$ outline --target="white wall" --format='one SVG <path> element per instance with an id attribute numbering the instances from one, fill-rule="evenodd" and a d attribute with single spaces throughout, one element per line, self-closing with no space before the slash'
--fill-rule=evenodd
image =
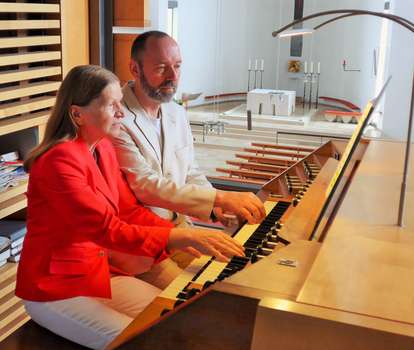
<path id="1" fill-rule="evenodd" d="M 393 76 L 385 96 L 385 101 L 383 123 L 383 130 L 384 136 L 399 139 L 403 139 L 407 136 L 407 131 L 413 74 L 414 62 L 414 34 L 401 26 L 397 24 L 392 24 L 391 30 L 390 47 L 390 52 L 388 64 L 388 73 Z M 392 13 L 406 18 L 414 23 L 414 1 L 400 0 L 392 0 Z"/>
<path id="2" fill-rule="evenodd" d="M 179 0 L 179 19 L 178 38 L 183 58 L 182 77 L 178 95 L 182 92 L 203 92 L 204 96 L 209 95 L 247 91 L 247 75 L 248 59 L 252 58 L 253 66 L 256 58 L 265 60 L 265 73 L 263 77 L 263 88 L 276 88 L 276 67 L 275 54 L 278 42 L 271 36 L 271 32 L 278 27 L 279 9 L 280 5 L 279 1 L 269 0 L 208 0 Z M 259 75 L 257 80 L 259 84 Z"/>
<path id="3" fill-rule="evenodd" d="M 179 87 L 178 96 L 180 96 L 183 91 L 188 93 L 193 92 L 203 92 L 204 95 L 214 94 L 216 91 L 216 79 L 218 47 L 216 43 L 217 39 L 217 28 L 218 0 L 203 1 L 199 0 L 180 0 L 178 4 L 179 23 L 178 24 L 178 39 L 183 60 L 181 80 Z"/>
<path id="4" fill-rule="evenodd" d="M 304 36 L 303 57 L 299 58 L 289 56 L 290 46 L 290 39 L 281 39 L 280 47 L 279 88 L 295 90 L 299 96 L 303 96 L 303 85 L 301 81 L 296 79 L 302 75 L 287 72 L 287 60 L 292 59 L 298 59 L 302 61 L 315 62 L 314 67 L 316 71 L 316 63 L 321 61 L 320 96 L 328 96 L 346 99 L 362 107 L 373 97 L 375 90 L 375 77 L 373 71 L 373 50 L 378 47 L 380 39 L 381 19 L 367 16 L 360 16 L 340 20 L 329 24 L 316 31 L 313 35 Z M 363 2 L 356 0 L 310 0 L 305 2 L 304 16 L 317 12 L 338 9 L 348 9 L 357 8 L 366 10 L 379 11 L 383 10 L 383 2 L 379 0 L 367 0 Z M 287 24 L 293 16 L 293 2 L 283 2 L 283 12 L 287 14 L 282 24 Z M 311 28 L 333 16 L 326 16 L 304 22 L 304 28 Z M 348 69 L 355 68 L 362 72 L 343 72 L 342 62 L 345 58 Z"/>
<path id="5" fill-rule="evenodd" d="M 167 32 L 167 26 L 168 4 L 168 0 L 151 0 L 150 3 L 151 29 L 158 30 L 165 32 Z"/>
<path id="6" fill-rule="evenodd" d="M 265 58 L 264 87 L 296 90 L 300 97 L 303 92 L 303 85 L 300 79 L 301 75 L 287 72 L 287 63 L 289 59 L 290 40 L 280 40 L 272 37 L 270 32 L 293 20 L 293 1 L 271 0 L 179 0 L 179 22 L 178 37 L 183 56 L 182 79 L 177 96 L 182 92 L 202 92 L 203 96 L 216 94 L 246 91 L 247 85 L 247 67 L 249 59 Z M 303 55 L 299 60 L 321 62 L 321 75 L 320 94 L 349 100 L 362 107 L 375 95 L 375 77 L 373 71 L 373 50 L 379 48 L 382 19 L 371 16 L 359 16 L 338 21 L 318 30 L 314 35 L 304 37 Z M 400 139 L 404 137 L 408 115 L 414 57 L 414 36 L 407 30 L 397 25 L 391 25 L 390 42 L 386 71 L 393 76 L 384 99 L 384 117 L 383 121 L 384 135 Z M 384 0 L 305 0 L 305 15 L 319 11 L 342 8 L 356 8 L 383 12 Z M 393 12 L 414 22 L 414 1 L 400 0 L 391 0 Z M 348 63 L 348 68 L 359 68 L 362 72 L 344 72 L 341 63 L 344 58 Z M 312 27 L 322 19 L 306 22 L 306 27 Z M 202 97 L 196 102 L 204 102 Z M 155 0 L 159 3 L 167 0 Z"/>

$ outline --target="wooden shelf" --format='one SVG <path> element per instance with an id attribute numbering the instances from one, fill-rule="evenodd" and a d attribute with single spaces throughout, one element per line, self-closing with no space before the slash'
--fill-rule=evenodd
<path id="1" fill-rule="evenodd" d="M 0 56 L 0 66 L 5 66 L 10 65 L 10 62 L 13 62 L 13 64 L 19 64 L 30 63 L 50 61 L 55 60 L 61 60 L 61 55 L 60 51 L 40 51 L 38 52 L 21 53 L 13 54 L 6 54 Z"/>
<path id="2" fill-rule="evenodd" d="M 62 31 L 63 23 L 62 6 L 71 6 L 74 14 L 72 19 L 68 21 L 67 26 L 71 32 L 79 27 L 79 3 L 74 1 L 39 0 L 20 0 L 12 2 L 5 0 L 0 0 L 0 14 L 4 14 L 0 20 L 0 70 L 0 136 L 6 135 L 30 128 L 37 128 L 39 137 L 29 141 L 34 144 L 41 139 L 55 99 L 55 94 L 61 83 L 63 57 L 67 57 L 62 52 L 62 41 L 67 40 Z M 18 264 L 14 263 L 8 263 L 0 268 L 0 342 L 30 319 L 26 313 L 21 299 L 15 296 L 16 273 Z M 0 220 L 26 207 L 27 203 L 26 193 L 28 181 L 23 179 L 16 187 L 11 187 L 0 193 Z M 79 36 L 73 35 L 74 41 L 71 46 L 65 41 L 66 50 L 75 52 L 79 51 L 80 40 Z M 17 133 L 9 138 L 17 137 L 17 141 L 14 147 L 19 148 L 20 143 L 25 143 L 24 133 Z M 82 1 L 87 9 L 88 1 Z M 30 13 L 39 13 L 31 17 Z"/>
<path id="3" fill-rule="evenodd" d="M 61 74 L 61 66 L 46 66 L 44 67 L 38 67 L 22 69 L 4 71 L 0 73 L 0 83 L 7 83 L 12 82 L 32 79 L 53 76 Z"/>
<path id="4" fill-rule="evenodd" d="M 42 82 L 30 83 L 25 86 L 17 85 L 10 87 L 4 88 L 0 88 L 0 101 L 4 101 L 32 95 L 40 94 L 48 92 L 55 91 L 59 88 L 61 82 L 51 81 L 40 81 Z"/>
<path id="5" fill-rule="evenodd" d="M 6 190 L 7 191 L 0 192 L 0 206 L 1 204 L 1 203 L 26 192 L 27 188 L 27 184 L 28 182 L 27 180 L 23 180 L 16 186 L 11 187 Z"/>
<path id="6" fill-rule="evenodd" d="M 0 119 L 20 114 L 27 113 L 38 110 L 54 106 L 55 96 L 43 96 L 41 97 L 33 98 L 29 100 L 10 103 L 3 105 L 0 111 Z"/>
<path id="7" fill-rule="evenodd" d="M 60 36 L 54 35 L 47 36 L 34 36 L 20 37 L 16 37 L 0 38 L 0 48 L 10 48 L 23 47 L 34 46 L 47 45 L 60 44 Z"/>
<path id="8" fill-rule="evenodd" d="M 60 20 L 0 20 L 0 30 L 17 30 L 40 29 L 51 29 L 60 28 Z"/>
<path id="9" fill-rule="evenodd" d="M 10 13 L 59 13 L 59 4 L 46 4 L 24 3 L 14 3 L 0 2 L 0 12 L 3 13 L 9 12 Z"/>
<path id="10" fill-rule="evenodd" d="M 24 193 L 2 202 L 0 202 L 0 219 L 1 219 L 18 211 L 26 207 L 27 203 L 27 199 Z"/>
<path id="11" fill-rule="evenodd" d="M 50 114 L 50 110 L 46 111 L 43 111 L 35 113 L 27 114 L 21 116 L 4 119 L 0 121 L 0 136 L 3 135 L 22 130 L 32 127 L 38 126 L 46 124 L 48 118 Z"/>
<path id="12" fill-rule="evenodd" d="M 0 267 L 0 341 L 1 341 L 18 328 L 31 318 L 25 312 L 21 299 L 15 296 L 16 273 L 18 264 L 14 263 L 6 263 L 6 265 Z"/>

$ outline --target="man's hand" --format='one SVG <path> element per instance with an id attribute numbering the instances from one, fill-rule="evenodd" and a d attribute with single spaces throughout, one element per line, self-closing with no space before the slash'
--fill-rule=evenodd
<path id="1" fill-rule="evenodd" d="M 238 219 L 236 215 L 234 214 L 224 213 L 221 207 L 214 207 L 213 209 L 213 213 L 216 219 L 220 222 L 225 226 L 228 227 L 238 224 Z"/>
<path id="2" fill-rule="evenodd" d="M 223 213 L 232 213 L 236 215 L 239 219 L 243 219 L 247 220 L 249 224 L 256 224 L 261 222 L 265 218 L 266 214 L 264 206 L 260 199 L 257 196 L 250 192 L 243 192 L 223 191 L 217 190 L 214 207 L 220 207 Z"/>

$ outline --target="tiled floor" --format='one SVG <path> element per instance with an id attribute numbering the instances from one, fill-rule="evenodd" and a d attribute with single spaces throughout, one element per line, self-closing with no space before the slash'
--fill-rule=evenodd
<path id="1" fill-rule="evenodd" d="M 223 175 L 214 170 L 218 167 L 226 166 L 225 161 L 235 159 L 235 153 L 241 151 L 243 147 L 248 147 L 253 142 L 276 143 L 276 134 L 284 131 L 289 132 L 308 133 L 316 135 L 325 134 L 350 137 L 356 124 L 335 123 L 324 120 L 321 110 L 313 110 L 303 113 L 301 106 L 297 106 L 296 115 L 289 117 L 279 117 L 259 115 L 252 115 L 253 130 L 247 130 L 247 121 L 245 109 L 245 102 L 239 101 L 197 107 L 188 109 L 188 116 L 190 121 L 202 121 L 219 120 L 225 123 L 225 132 L 219 136 L 215 131 L 207 134 L 203 143 L 201 127 L 192 126 L 197 161 L 201 169 L 208 175 Z M 277 143 L 302 144 L 317 146 L 328 139 L 320 136 L 308 136 L 279 134 Z"/>

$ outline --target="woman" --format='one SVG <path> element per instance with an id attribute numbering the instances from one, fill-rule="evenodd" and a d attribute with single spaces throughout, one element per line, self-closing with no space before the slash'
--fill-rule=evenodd
<path id="1" fill-rule="evenodd" d="M 233 255 L 244 255 L 241 246 L 232 239 L 218 231 L 172 228 L 170 223 L 158 217 L 138 203 L 121 175 L 111 143 L 105 138 L 118 135 L 122 113 L 120 102 L 122 95 L 118 79 L 110 72 L 97 66 L 80 66 L 72 69 L 61 84 L 53 111 L 46 127 L 45 137 L 39 146 L 32 151 L 25 163 L 26 168 L 30 173 L 27 195 L 28 199 L 27 233 L 17 275 L 16 295 L 23 299 L 27 311 L 34 321 L 60 335 L 87 347 L 99 349 L 108 345 L 161 290 L 132 276 L 110 274 L 108 255 L 110 250 L 151 258 L 158 262 L 164 259 L 172 250 L 186 250 L 194 255 L 211 254 L 224 261 Z"/>

